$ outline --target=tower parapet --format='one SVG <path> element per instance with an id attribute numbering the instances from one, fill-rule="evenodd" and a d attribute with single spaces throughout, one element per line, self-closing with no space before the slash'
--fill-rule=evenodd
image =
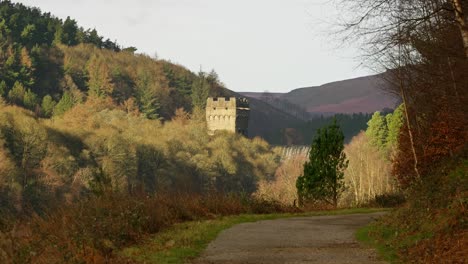
<path id="1" fill-rule="evenodd" d="M 220 97 L 216 98 L 210 97 L 207 99 L 206 110 L 206 117 L 208 129 L 208 133 L 212 135 L 218 130 L 225 130 L 245 135 L 246 137 L 248 134 L 248 122 L 250 109 L 248 100 L 245 98 L 240 98 L 232 97 L 228 98 Z"/>

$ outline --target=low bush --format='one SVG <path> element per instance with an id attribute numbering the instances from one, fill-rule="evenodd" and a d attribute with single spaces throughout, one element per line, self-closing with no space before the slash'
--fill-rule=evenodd
<path id="1" fill-rule="evenodd" d="M 468 159 L 450 160 L 431 173 L 426 175 L 423 181 L 415 184 L 408 192 L 407 202 L 393 213 L 384 217 L 370 228 L 369 235 L 381 245 L 397 255 L 402 262 L 417 263 L 465 263 L 468 258 L 468 252 L 466 245 L 468 238 L 467 226 L 468 227 L 466 208 L 468 201 L 468 179 L 467 175 L 468 169 Z M 382 199 L 386 202 L 393 202 L 393 199 Z"/>
<path id="2" fill-rule="evenodd" d="M 222 195 L 217 193 L 208 195 L 190 194 L 163 194 L 152 196 L 139 195 L 131 196 L 120 194 L 109 194 L 80 201 L 41 216 L 36 215 L 24 221 L 15 223 L 13 228 L 4 233 L 0 233 L 0 262 L 6 263 L 29 263 L 83 263 L 96 262 L 129 263 L 124 259 L 116 255 L 116 251 L 126 246 L 133 244 L 174 224 L 186 221 L 213 218 L 220 216 L 233 215 L 247 213 L 263 213 L 296 212 L 296 207 L 286 207 L 270 201 L 257 200 L 236 195 Z"/>
<path id="3" fill-rule="evenodd" d="M 396 207 L 400 206 L 404 204 L 406 200 L 405 196 L 401 193 L 390 193 L 386 194 L 376 195 L 375 200 L 369 204 L 379 207 L 387 208 Z"/>

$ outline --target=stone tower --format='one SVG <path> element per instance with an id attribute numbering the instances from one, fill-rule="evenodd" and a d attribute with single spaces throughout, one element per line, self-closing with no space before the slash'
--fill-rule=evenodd
<path id="1" fill-rule="evenodd" d="M 248 123 L 250 110 L 248 100 L 245 98 L 237 98 L 233 97 L 227 98 L 222 97 L 216 98 L 209 97 L 207 100 L 206 111 L 206 117 L 209 134 L 213 135 L 218 130 L 225 130 L 241 134 L 247 137 L 248 133 Z"/>

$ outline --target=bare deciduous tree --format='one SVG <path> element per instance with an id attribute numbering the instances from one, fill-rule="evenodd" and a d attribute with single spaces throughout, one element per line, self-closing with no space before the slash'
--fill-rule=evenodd
<path id="1" fill-rule="evenodd" d="M 362 132 L 354 137 L 350 143 L 345 147 L 345 151 L 348 157 L 349 161 L 348 167 L 345 171 L 345 181 L 348 188 L 341 201 L 341 206 L 348 206 L 352 205 L 357 206 L 371 202 L 376 196 L 395 192 L 396 186 L 390 171 L 391 163 L 383 154 L 379 149 L 371 145 L 366 133 Z"/>
<path id="2" fill-rule="evenodd" d="M 420 178 L 426 168 L 437 159 L 441 157 L 436 151 L 431 153 L 430 149 L 435 150 L 434 142 L 442 138 L 440 129 L 434 129 L 441 113 L 450 113 L 454 121 L 448 124 L 447 131 L 453 131 L 454 135 L 446 135 L 444 140 L 448 143 L 457 140 L 457 146 L 463 143 L 467 138 L 455 138 L 455 131 L 466 128 L 466 112 L 463 106 L 467 104 L 467 96 L 459 91 L 459 87 L 466 87 L 468 83 L 466 72 L 468 68 L 468 31 L 467 22 L 468 2 L 458 0 L 337 0 L 341 5 L 344 14 L 340 24 L 345 41 L 360 42 L 366 60 L 379 71 L 387 70 L 386 77 L 391 84 L 388 89 L 399 96 L 404 103 L 406 119 L 405 126 L 411 151 L 402 155 L 411 155 L 413 178 Z M 396 172 L 401 171 L 403 162 Z M 406 168 L 404 173 L 410 173 Z"/>

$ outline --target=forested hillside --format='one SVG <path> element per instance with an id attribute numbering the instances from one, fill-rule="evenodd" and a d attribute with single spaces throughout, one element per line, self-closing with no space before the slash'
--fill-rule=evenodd
<path id="1" fill-rule="evenodd" d="M 137 112 L 150 119 L 170 120 L 174 116 L 176 109 L 182 108 L 189 113 L 194 108 L 203 109 L 207 96 L 240 96 L 225 88 L 214 71 L 208 73 L 200 72 L 196 75 L 184 67 L 167 61 L 155 59 L 143 54 L 136 54 L 134 47 L 124 48 L 109 40 L 104 40 L 96 31 L 79 27 L 76 21 L 70 18 L 63 21 L 54 17 L 49 13 L 42 13 L 39 9 L 26 7 L 21 4 L 14 4 L 9 1 L 1 1 L 0 6 L 0 96 L 8 103 L 21 106 L 34 112 L 38 117 L 49 118 L 55 116 L 60 116 L 77 104 L 85 102 L 89 98 L 106 98 L 112 101 L 112 105 L 128 113 Z M 250 121 L 250 137 L 260 136 L 275 144 L 280 144 L 284 142 L 283 132 L 285 128 L 294 126 L 301 122 L 290 115 L 257 100 L 251 100 L 252 113 Z"/>
<path id="2" fill-rule="evenodd" d="M 0 177 L 0 191 L 4 207 L 17 212 L 30 208 L 37 212 L 55 199 L 59 203 L 75 199 L 86 193 L 119 192 L 135 193 L 142 192 L 154 193 L 158 190 L 175 190 L 195 192 L 216 191 L 252 193 L 255 189 L 257 180 L 272 174 L 278 159 L 277 155 L 267 143 L 260 139 L 250 140 L 237 135 L 223 133 L 211 138 L 206 133 L 203 110 L 208 96 L 232 95 L 224 88 L 215 72 L 194 74 L 182 66 L 135 53 L 135 48 L 122 48 L 114 42 L 102 40 L 95 30 L 83 30 L 70 17 L 63 21 L 37 9 L 3 0 L 0 4 L 0 67 Z"/>
<path id="3" fill-rule="evenodd" d="M 80 28 L 73 19 L 60 20 L 47 13 L 7 1 L 0 1 L 0 263 L 80 263 L 92 261 L 118 263 L 121 257 L 113 251 L 140 240 L 178 222 L 221 215 L 228 215 L 252 212 L 275 212 L 289 209 L 251 199 L 249 195 L 256 191 L 258 182 L 273 176 L 280 159 L 274 148 L 261 138 L 249 139 L 237 134 L 220 132 L 213 136 L 207 134 L 204 113 L 207 96 L 232 96 L 232 92 L 224 88 L 215 72 L 195 74 L 182 66 L 137 53 L 134 47 L 124 48 L 109 40 L 105 40 L 94 30 Z M 61 219 L 62 227 L 58 227 L 54 219 Z M 19 235 L 18 231 L 28 233 L 27 237 Z"/>
<path id="4" fill-rule="evenodd" d="M 258 139 L 250 140 L 236 134 L 222 133 L 214 137 L 209 137 L 202 121 L 190 120 L 187 113 L 180 111 L 173 121 L 162 124 L 135 113 L 128 113 L 116 108 L 110 100 L 96 99 L 76 106 L 62 116 L 51 120 L 37 120 L 33 113 L 15 106 L 0 105 L 0 193 L 3 209 L 8 208 L 15 211 L 32 209 L 40 211 L 46 207 L 77 199 L 86 194 L 113 192 L 135 193 L 177 190 L 183 192 L 203 192 L 211 190 L 252 193 L 256 188 L 256 182 L 273 174 L 279 157 L 264 140 Z"/>
<path id="5" fill-rule="evenodd" d="M 7 102 L 25 107 L 43 117 L 60 115 L 77 103 L 85 101 L 87 97 L 110 98 L 115 104 L 128 111 L 138 111 L 151 119 L 161 118 L 168 120 L 173 116 L 177 108 L 183 108 L 189 112 L 196 103 L 203 108 L 204 99 L 196 101 L 196 96 L 222 95 L 222 86 L 215 72 L 208 74 L 200 72 L 198 76 L 181 66 L 133 53 L 137 50 L 133 47 L 123 48 L 113 42 L 98 35 L 96 30 L 84 29 L 78 26 L 75 20 L 68 18 L 64 21 L 54 17 L 49 13 L 42 13 L 39 9 L 26 7 L 21 4 L 15 4 L 3 0 L 0 4 L 0 94 Z"/>

